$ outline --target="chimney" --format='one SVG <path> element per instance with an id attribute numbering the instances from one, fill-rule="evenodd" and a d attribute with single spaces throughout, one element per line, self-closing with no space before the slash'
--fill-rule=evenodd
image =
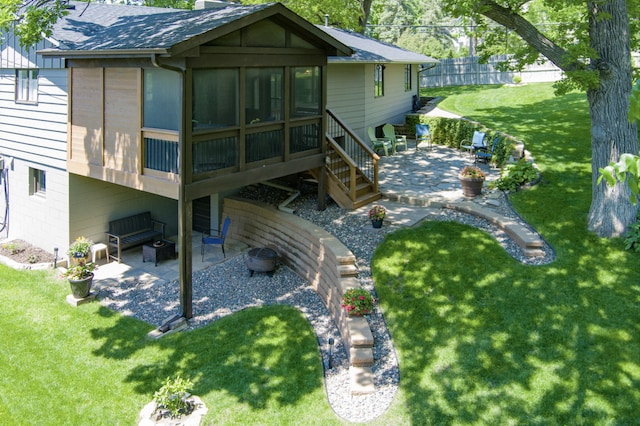
<path id="1" fill-rule="evenodd" d="M 194 10 L 199 10 L 215 8 L 223 8 L 229 6 L 229 3 L 223 1 L 215 0 L 195 0 Z"/>
<path id="2" fill-rule="evenodd" d="M 325 27 L 328 27 L 329 25 L 329 14 L 325 14 Z"/>

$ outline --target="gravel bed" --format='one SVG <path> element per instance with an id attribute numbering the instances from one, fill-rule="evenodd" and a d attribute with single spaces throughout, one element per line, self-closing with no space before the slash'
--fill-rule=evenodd
<path id="1" fill-rule="evenodd" d="M 286 266 L 279 265 L 273 276 L 256 272 L 251 278 L 241 255 L 208 269 L 194 273 L 193 286 L 193 306 L 194 318 L 188 322 L 191 328 L 201 327 L 224 316 L 248 307 L 272 304 L 287 304 L 297 307 L 312 324 L 316 333 L 325 373 L 325 382 L 328 401 L 337 415 L 346 420 L 356 422 L 366 422 L 384 413 L 391 403 L 398 388 L 400 378 L 397 356 L 381 310 L 377 305 L 368 319 L 374 338 L 374 381 L 376 392 L 369 395 L 352 396 L 350 391 L 349 368 L 345 345 L 334 322 L 319 296 L 309 287 L 305 281 Z M 295 210 L 295 214 L 325 229 L 336 237 L 354 253 L 359 271 L 358 281 L 377 298 L 371 277 L 370 260 L 376 247 L 392 229 L 385 227 L 375 230 L 364 225 L 363 218 L 340 208 L 330 199 L 326 211 L 317 211 L 315 188 L 311 188 L 287 206 Z M 177 282 L 140 282 L 133 279 L 122 282 L 119 286 L 98 286 L 101 303 L 121 312 L 158 326 L 169 317 L 179 312 L 179 286 Z M 554 260 L 553 250 L 547 244 L 543 249 L 545 257 L 528 258 L 506 234 L 488 221 L 457 211 L 427 209 L 426 219 L 461 222 L 488 231 L 515 258 L 526 264 L 540 264 Z M 239 195 L 246 198 L 258 200 L 277 206 L 290 195 L 280 190 L 263 186 L 250 186 Z M 510 207 L 506 198 L 501 198 L 495 206 L 503 214 L 522 222 Z M 363 232 L 353 232 L 359 228 Z"/>

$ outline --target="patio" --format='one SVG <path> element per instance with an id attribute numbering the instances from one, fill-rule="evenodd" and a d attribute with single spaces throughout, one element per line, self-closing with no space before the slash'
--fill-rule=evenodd
<path id="1" fill-rule="evenodd" d="M 380 163 L 379 181 L 383 199 L 377 204 L 383 204 L 387 210 L 386 225 L 396 227 L 412 226 L 429 216 L 432 209 L 439 209 L 445 206 L 474 207 L 488 209 L 495 214 L 504 207 L 504 197 L 500 191 L 490 191 L 485 189 L 482 195 L 472 199 L 464 197 L 457 176 L 460 169 L 467 165 L 473 164 L 473 158 L 459 151 L 447 147 L 434 145 L 432 149 L 424 151 L 415 151 L 415 140 L 409 140 L 407 149 L 388 157 L 382 157 Z M 121 263 L 113 262 L 107 263 L 104 258 L 97 260 L 99 266 L 95 274 L 96 280 L 106 284 L 115 284 L 126 279 L 136 279 L 151 283 L 160 280 L 166 282 L 177 281 L 179 276 L 179 265 L 177 259 L 162 260 L 157 266 L 150 262 L 143 262 L 141 246 L 123 251 L 123 259 Z M 194 232 L 192 243 L 192 272 L 200 271 L 221 263 L 223 259 L 221 250 L 217 247 L 208 247 L 203 263 L 200 251 L 200 234 Z M 246 244 L 228 238 L 225 246 L 227 259 L 243 254 L 250 248 Z M 487 175 L 487 183 L 499 178 L 499 171 L 485 164 L 477 164 Z M 345 213 L 351 215 L 360 215 L 365 218 L 370 205 Z M 177 236 L 167 238 L 175 242 Z"/>

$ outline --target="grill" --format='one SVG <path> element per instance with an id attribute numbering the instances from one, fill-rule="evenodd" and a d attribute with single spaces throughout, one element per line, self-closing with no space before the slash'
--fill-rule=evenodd
<path id="1" fill-rule="evenodd" d="M 250 276 L 253 276 L 253 272 L 265 272 L 272 276 L 274 271 L 276 268 L 277 258 L 277 254 L 274 250 L 267 248 L 253 248 L 248 251 L 245 259 L 245 263 L 250 272 Z"/>

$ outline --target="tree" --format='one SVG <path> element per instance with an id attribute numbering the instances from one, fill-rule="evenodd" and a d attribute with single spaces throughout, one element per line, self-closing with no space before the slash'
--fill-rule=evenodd
<path id="1" fill-rule="evenodd" d="M 325 15 L 328 15 L 329 24 L 335 27 L 363 32 L 371 11 L 372 0 L 281 0 L 280 2 L 300 16 L 315 24 L 321 24 L 325 22 Z M 240 0 L 244 4 L 251 4 L 272 3 L 274 0 Z"/>
<path id="2" fill-rule="evenodd" d="M 632 195 L 630 201 L 635 205 L 640 197 L 640 155 L 635 155 L 628 153 L 624 153 L 617 162 L 612 162 L 606 167 L 599 170 L 601 175 L 598 179 L 598 185 L 604 179 L 609 186 L 614 186 L 619 182 L 623 183 L 627 182 Z M 630 100 L 629 121 L 635 121 L 640 120 L 640 82 L 636 82 L 632 90 Z"/>
<path id="3" fill-rule="evenodd" d="M 516 33 L 524 42 L 517 54 L 519 66 L 536 61 L 541 54 L 564 71 L 564 79 L 556 85 L 559 94 L 576 88 L 586 92 L 591 120 L 592 170 L 592 201 L 588 217 L 588 228 L 599 236 L 610 237 L 621 235 L 629 224 L 634 223 L 638 208 L 629 201 L 631 193 L 628 185 L 617 185 L 613 187 L 598 184 L 598 171 L 619 158 L 622 153 L 638 152 L 637 122 L 627 120 L 632 82 L 631 48 L 637 46 L 636 30 L 639 7 L 638 0 L 536 0 L 529 2 L 521 0 L 443 0 L 446 9 L 455 16 L 466 16 L 479 21 L 478 30 L 483 31 L 488 29 L 486 18 Z M 550 29 L 532 22 L 533 13 L 549 22 L 549 18 L 560 17 L 560 25 Z"/>
<path id="4" fill-rule="evenodd" d="M 67 2 L 62 0 L 0 0 L 0 29 L 3 31 L 13 30 L 20 39 L 20 43 L 24 47 L 34 46 L 43 36 L 50 36 L 52 31 L 53 26 L 58 19 L 66 13 Z"/>
<path id="5" fill-rule="evenodd" d="M 370 21 L 367 28 L 368 33 L 381 40 L 412 51 L 439 58 L 455 56 L 459 50 L 456 46 L 454 33 L 457 28 L 455 20 L 446 16 L 442 11 L 440 0 L 389 0 L 375 3 L 372 9 Z"/>

